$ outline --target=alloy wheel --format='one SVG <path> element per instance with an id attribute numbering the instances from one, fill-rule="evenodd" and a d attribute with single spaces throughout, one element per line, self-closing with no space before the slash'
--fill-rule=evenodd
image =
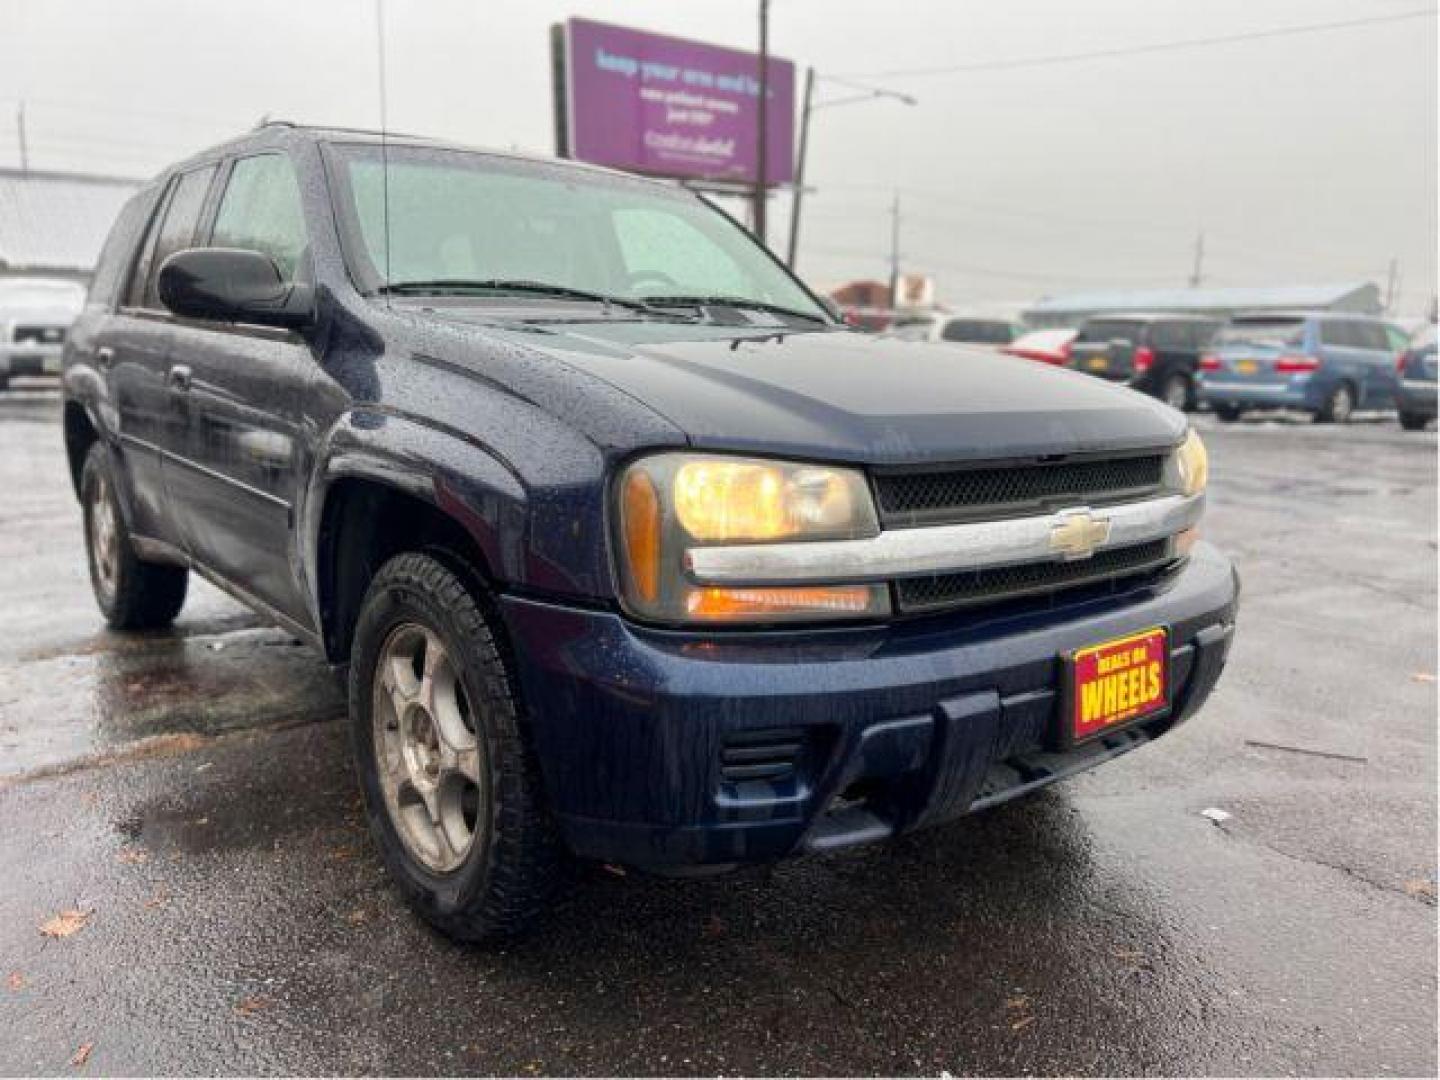
<path id="1" fill-rule="evenodd" d="M 403 623 L 392 630 L 381 649 L 373 684 L 374 745 L 378 777 L 388 814 L 407 851 L 431 872 L 446 874 L 460 867 L 486 828 L 484 809 L 488 798 L 476 725 L 456 662 L 436 632 L 418 623 Z"/>
<path id="2" fill-rule="evenodd" d="M 96 477 L 90 510 L 90 540 L 91 556 L 97 582 L 107 598 L 114 595 L 119 572 L 120 551 L 118 522 L 110 485 L 107 477 L 101 475 Z"/>

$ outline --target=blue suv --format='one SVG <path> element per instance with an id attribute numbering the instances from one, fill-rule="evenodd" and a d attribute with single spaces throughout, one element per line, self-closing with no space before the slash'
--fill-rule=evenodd
<path id="1" fill-rule="evenodd" d="M 1220 420 L 1231 421 L 1253 408 L 1289 408 L 1310 412 L 1317 422 L 1347 422 L 1357 408 L 1393 408 L 1396 391 L 1395 354 L 1383 321 L 1362 316 L 1312 313 L 1272 314 L 1236 316 L 1218 335 L 1209 353 L 1201 359 L 1200 399 L 1211 406 Z"/>
<path id="2" fill-rule="evenodd" d="M 178 614 L 192 573 L 215 583 L 346 671 L 358 782 L 377 847 L 406 897 L 434 924 L 463 939 L 510 932 L 543 909 L 577 858 L 687 874 L 885 839 L 981 810 L 1141 747 L 1193 716 L 1218 681 L 1234 632 L 1239 581 L 1228 559 L 1198 537 L 1209 470 L 1204 445 L 1179 412 L 1107 383 L 999 354 L 938 365 L 929 346 L 853 333 L 737 223 L 684 187 L 569 163 L 477 151 L 417 139 L 272 124 L 165 171 L 122 211 L 65 351 L 65 435 L 98 607 L 116 630 L 159 628 Z"/>

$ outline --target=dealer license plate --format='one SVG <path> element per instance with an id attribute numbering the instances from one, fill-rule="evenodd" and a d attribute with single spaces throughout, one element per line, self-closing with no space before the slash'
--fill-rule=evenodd
<path id="1" fill-rule="evenodd" d="M 1168 636 L 1166 628 L 1156 627 L 1079 650 L 1068 657 L 1070 700 L 1065 742 L 1074 744 L 1162 712 L 1168 708 L 1170 699 Z"/>
<path id="2" fill-rule="evenodd" d="M 1108 369 L 1108 358 L 1104 357 L 1093 357 L 1088 360 L 1087 365 L 1090 371 L 1104 371 Z"/>

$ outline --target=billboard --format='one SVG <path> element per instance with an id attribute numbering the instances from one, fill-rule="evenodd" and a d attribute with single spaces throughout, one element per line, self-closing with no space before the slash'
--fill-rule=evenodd
<path id="1" fill-rule="evenodd" d="M 557 28 L 557 148 L 560 155 L 635 172 L 683 179 L 753 185 L 757 180 L 758 58 L 756 54 L 574 18 Z M 767 65 L 768 98 L 766 182 L 773 185 L 793 181 L 794 63 L 771 57 Z"/>

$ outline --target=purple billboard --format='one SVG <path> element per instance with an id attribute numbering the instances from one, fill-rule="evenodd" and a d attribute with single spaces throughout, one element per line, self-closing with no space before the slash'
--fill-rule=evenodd
<path id="1" fill-rule="evenodd" d="M 572 158 L 640 173 L 677 178 L 754 184 L 757 178 L 758 60 L 756 54 L 579 19 L 571 19 L 557 31 L 562 79 L 557 86 L 559 153 Z M 768 94 L 766 182 L 772 185 L 793 180 L 794 64 L 771 58 L 767 70 Z"/>

